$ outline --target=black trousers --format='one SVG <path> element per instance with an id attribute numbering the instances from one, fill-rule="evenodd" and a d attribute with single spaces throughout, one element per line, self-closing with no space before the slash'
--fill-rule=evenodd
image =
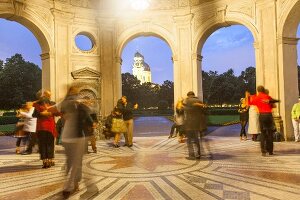
<path id="1" fill-rule="evenodd" d="M 201 155 L 200 152 L 200 148 L 199 135 L 199 131 L 186 131 L 187 141 L 187 145 L 188 149 L 189 157 L 199 157 Z"/>
<path id="2" fill-rule="evenodd" d="M 270 152 L 268 153 L 273 153 L 273 141 L 274 125 L 272 113 L 265 113 L 259 115 L 259 122 L 261 129 L 261 135 L 260 140 L 261 152 L 263 153 Z"/>
<path id="3" fill-rule="evenodd" d="M 240 137 L 244 136 L 242 135 L 247 136 L 246 133 L 246 126 L 248 122 L 248 120 L 244 120 L 240 121 L 241 126 Z"/>
<path id="4" fill-rule="evenodd" d="M 38 135 L 39 146 L 40 158 L 42 160 L 46 159 L 50 159 L 54 158 L 54 138 L 52 134 L 50 132 L 46 131 L 38 131 L 37 135 Z"/>
<path id="5" fill-rule="evenodd" d="M 28 144 L 27 151 L 32 152 L 32 148 L 33 148 L 37 141 L 37 137 L 35 132 L 29 132 L 28 135 Z"/>

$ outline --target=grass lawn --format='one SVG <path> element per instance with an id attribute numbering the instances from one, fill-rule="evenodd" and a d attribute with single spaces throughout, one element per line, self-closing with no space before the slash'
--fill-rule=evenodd
<path id="1" fill-rule="evenodd" d="M 208 125 L 228 125 L 232 124 L 240 122 L 239 121 L 239 115 L 208 115 Z"/>

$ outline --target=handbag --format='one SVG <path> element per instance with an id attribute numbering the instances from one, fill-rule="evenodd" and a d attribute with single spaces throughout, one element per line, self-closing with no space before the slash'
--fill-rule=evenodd
<path id="1" fill-rule="evenodd" d="M 123 119 L 114 118 L 113 117 L 112 122 L 111 132 L 118 133 L 122 133 L 127 132 L 127 128 L 125 123 Z"/>

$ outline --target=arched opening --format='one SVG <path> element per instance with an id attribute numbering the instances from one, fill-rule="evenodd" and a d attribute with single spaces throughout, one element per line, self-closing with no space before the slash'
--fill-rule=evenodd
<path id="1" fill-rule="evenodd" d="M 255 93 L 256 83 L 256 73 L 255 50 L 253 46 L 254 40 L 255 40 L 253 34 L 246 26 L 234 24 L 228 27 L 218 27 L 220 26 L 211 27 L 202 37 L 198 45 L 198 55 L 201 55 L 198 61 L 198 66 L 202 71 L 202 82 L 203 100 L 208 106 L 208 125 L 221 125 L 234 123 L 240 120 L 237 111 L 241 98 L 245 97 L 245 91 L 248 91 L 253 94 Z"/>
<path id="2" fill-rule="evenodd" d="M 279 28 L 279 36 L 278 48 L 279 70 L 279 74 L 280 98 L 281 102 L 280 107 L 280 114 L 283 120 L 283 124 L 284 134 L 286 140 L 293 140 L 294 138 L 293 129 L 291 119 L 291 111 L 293 106 L 298 100 L 299 95 L 298 76 L 299 54 L 299 34 L 300 12 L 299 14 L 300 6 L 300 1 L 288 4 L 286 11 L 285 9 L 284 14 L 280 21 Z M 296 52 L 298 47 L 298 53 Z"/>
<path id="3" fill-rule="evenodd" d="M 135 116 L 140 116 L 136 120 L 137 123 L 142 123 L 152 121 L 149 123 L 155 123 L 156 120 L 166 120 L 164 130 L 155 130 L 155 126 L 152 126 L 154 129 L 146 131 L 148 135 L 167 133 L 170 129 L 170 123 L 167 119 L 163 119 L 158 117 L 148 117 L 151 116 L 173 115 L 174 92 L 173 73 L 172 50 L 166 41 L 155 35 L 139 36 L 139 35 L 127 41 L 122 50 L 121 58 L 122 60 L 121 70 L 122 76 L 122 95 L 126 95 L 130 103 L 138 103 L 139 107 L 135 112 Z M 141 130 L 137 130 L 143 126 L 138 126 L 134 134 L 146 134 Z"/>
<path id="4" fill-rule="evenodd" d="M 3 62 L 3 66 L 1 72 L 0 88 L 1 92 L 5 98 L 0 98 L 2 109 L 18 108 L 27 101 L 32 101 L 36 100 L 36 92 L 42 88 L 42 61 L 40 56 L 42 52 L 38 41 L 31 31 L 24 26 L 16 22 L 0 19 L 0 41 L 1 47 L 0 54 L 0 58 Z"/>
<path id="5" fill-rule="evenodd" d="M 2 23 L 11 24 L 10 26 L 21 27 L 20 30 L 27 32 L 26 35 L 31 35 L 31 41 L 34 41 L 34 46 L 29 39 L 25 39 L 21 41 L 16 44 L 20 50 L 22 47 L 24 51 L 28 53 L 23 53 L 28 55 L 28 61 L 31 61 L 32 54 L 36 55 L 35 56 L 34 61 L 39 67 L 43 69 L 42 72 L 42 86 L 40 87 L 47 89 L 54 90 L 55 83 L 55 79 L 54 72 L 50 70 L 50 65 L 54 65 L 54 61 L 50 45 L 52 44 L 50 41 L 49 36 L 47 32 L 44 28 L 39 28 L 42 27 L 34 18 L 26 18 L 21 16 L 15 15 L 8 13 L 0 13 L 0 18 Z M 2 33 L 13 38 L 16 34 L 22 35 L 21 32 L 16 31 L 8 32 L 5 27 L 0 29 Z M 53 92 L 52 98 L 56 98 Z M 17 43 L 15 42 L 19 40 L 14 40 L 13 43 Z M 8 45 L 9 49 L 11 45 Z M 26 60 L 27 56 L 25 55 Z M 32 48 L 32 50 L 29 49 Z"/>

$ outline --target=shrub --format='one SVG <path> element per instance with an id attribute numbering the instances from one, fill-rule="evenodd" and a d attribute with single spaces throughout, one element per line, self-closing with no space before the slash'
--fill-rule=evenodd
<path id="1" fill-rule="evenodd" d="M 13 116 L 0 116 L 0 125 L 11 124 L 16 124 L 19 120 L 17 117 Z"/>
<path id="2" fill-rule="evenodd" d="M 16 116 L 17 113 L 14 111 L 10 111 L 9 112 L 5 112 L 4 111 L 3 116 Z"/>

